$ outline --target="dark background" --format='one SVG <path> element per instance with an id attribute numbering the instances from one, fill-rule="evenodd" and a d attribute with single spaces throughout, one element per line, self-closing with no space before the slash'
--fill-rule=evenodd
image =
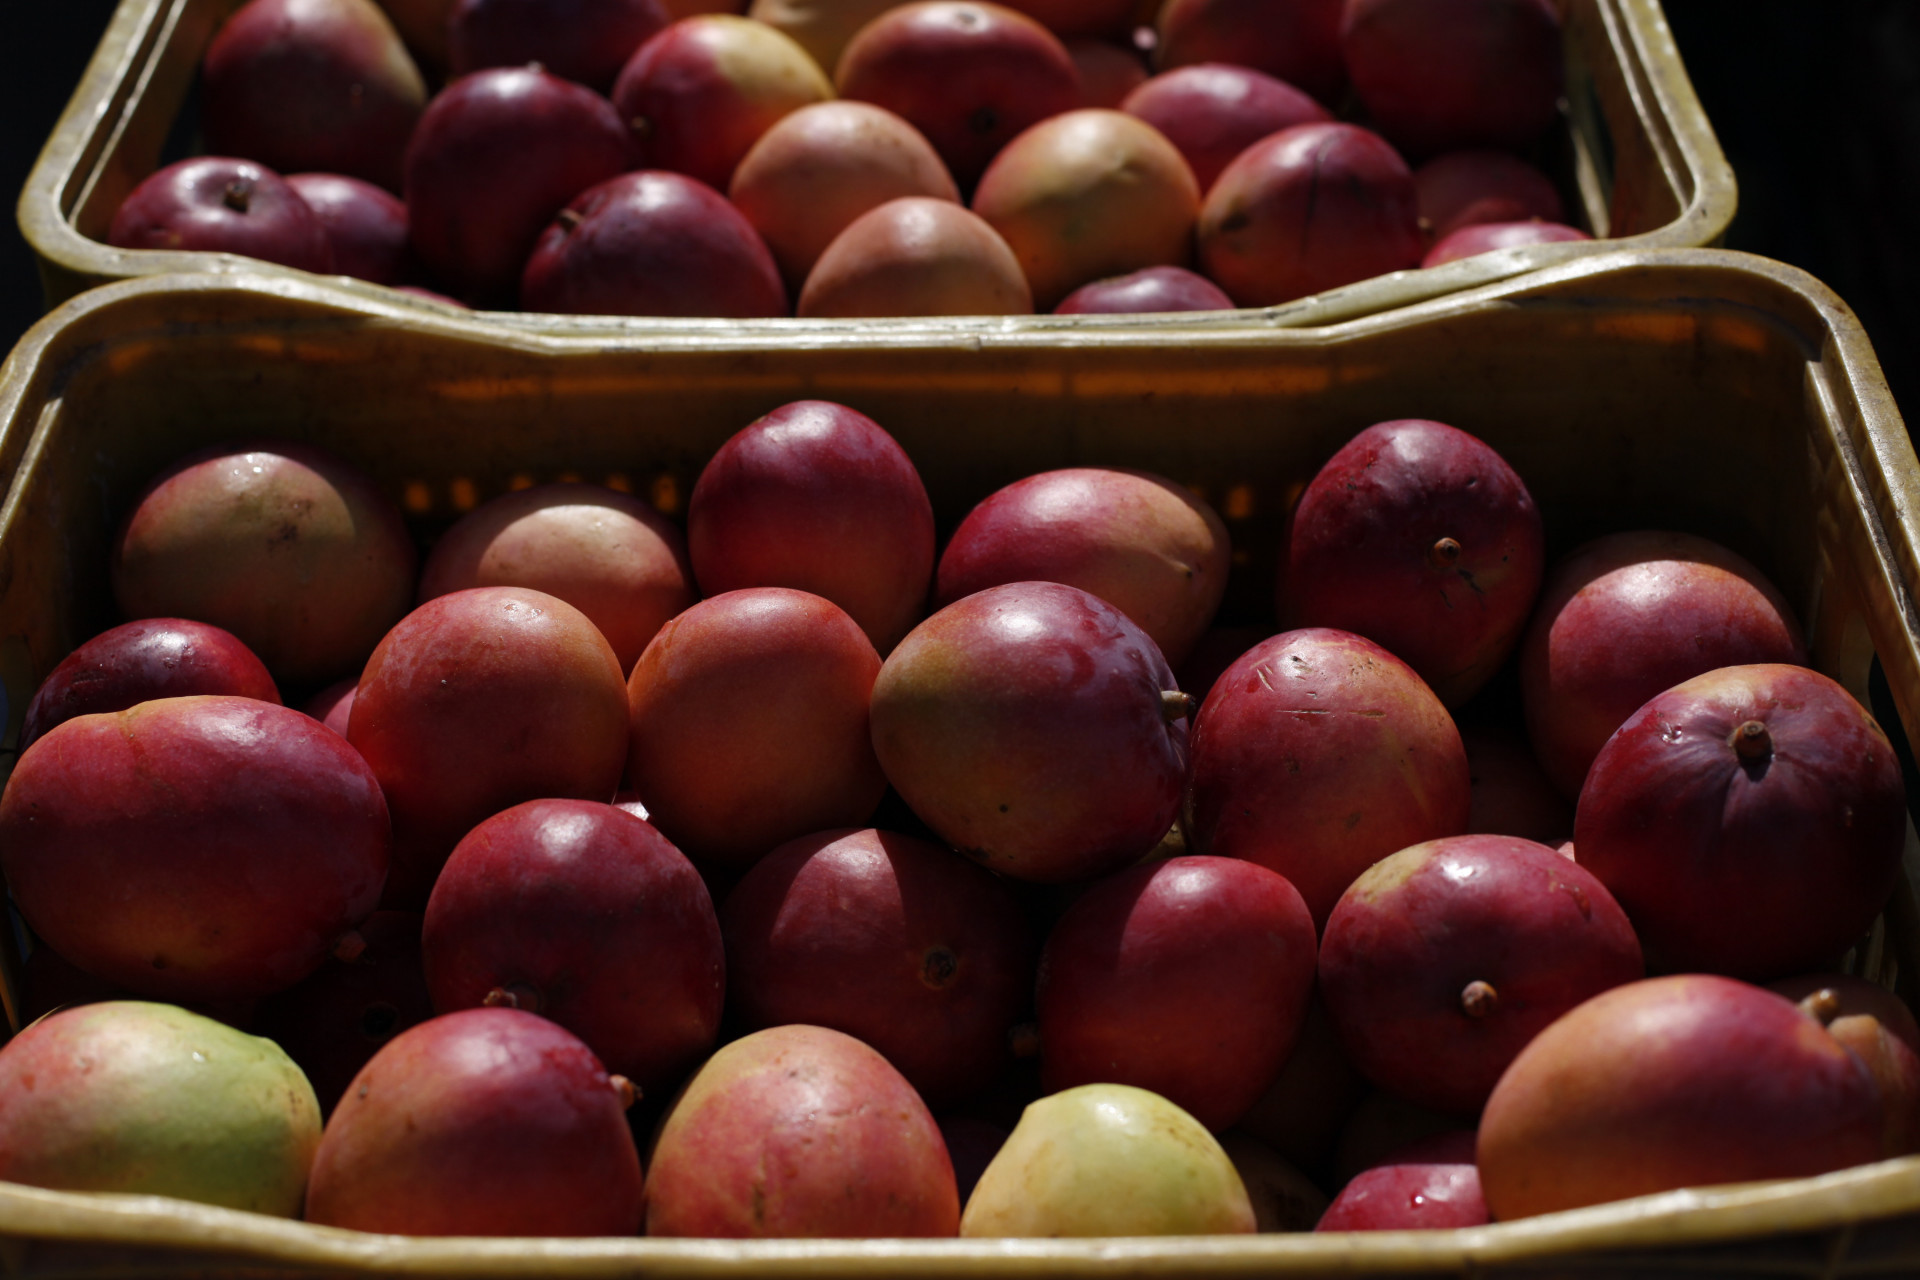
<path id="1" fill-rule="evenodd" d="M 0 74 L 0 190 L 6 199 L 0 209 L 0 351 L 9 350 L 43 312 L 44 304 L 34 258 L 18 229 L 16 205 L 21 187 L 73 91 L 115 6 L 114 0 L 0 0 L 0 55 L 5 57 L 6 71 Z"/>
<path id="2" fill-rule="evenodd" d="M 1833 287 L 1862 317 L 1901 405 L 1920 405 L 1920 260 L 1913 243 L 1920 210 L 1920 4 L 1913 0 L 1667 0 L 1666 11 L 1685 63 L 1739 181 L 1739 211 L 1726 245 L 1801 266 Z M 8 194 L 0 240 L 0 348 L 9 348 L 41 312 L 41 294 L 31 255 L 18 233 L 12 202 L 73 88 L 113 7 L 112 0 L 0 0 L 0 48 L 9 56 L 0 84 L 0 189 Z"/>

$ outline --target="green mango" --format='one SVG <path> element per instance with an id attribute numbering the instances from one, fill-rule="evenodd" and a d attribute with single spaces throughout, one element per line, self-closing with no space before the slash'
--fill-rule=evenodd
<path id="1" fill-rule="evenodd" d="M 322 1132 L 319 1105 L 305 1075 L 277 1045 L 172 1005 L 137 1001 L 117 1001 L 72 1007 L 34 1022 L 0 1050 L 0 1179 L 49 1189 L 156 1194 L 287 1217 L 300 1215 L 309 1170 Z"/>
<path id="2" fill-rule="evenodd" d="M 1218 1140 L 1186 1111 L 1159 1095 L 1134 1086 L 1093 1083 L 1043 1097 L 1027 1106 L 1014 1130 L 982 1174 L 964 1209 L 960 1230 L 962 1237 L 1095 1237 L 1250 1233 L 1256 1230 L 1255 1214 L 1242 1180 Z"/>

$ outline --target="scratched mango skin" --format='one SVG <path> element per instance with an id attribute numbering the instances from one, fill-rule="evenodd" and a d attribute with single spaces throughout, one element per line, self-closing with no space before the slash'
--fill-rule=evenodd
<path id="1" fill-rule="evenodd" d="M 1248 859 L 1282 874 L 1299 889 L 1320 931 L 1347 886 L 1372 864 L 1402 848 L 1466 831 L 1470 800 L 1469 771 L 1460 735 L 1444 705 L 1409 666 L 1380 646 L 1356 634 L 1329 628 L 1306 628 L 1270 637 L 1243 655 L 1215 682 L 1194 723 L 1185 823 L 1193 852 Z"/>

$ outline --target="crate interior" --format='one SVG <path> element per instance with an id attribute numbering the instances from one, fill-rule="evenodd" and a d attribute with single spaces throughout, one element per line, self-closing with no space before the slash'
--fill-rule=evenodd
<path id="1" fill-rule="evenodd" d="M 75 644 L 116 621 L 105 570 L 115 524 L 152 473 L 197 447 L 279 437 L 325 446 L 372 473 L 407 513 L 423 545 L 487 496 L 531 482 L 578 477 L 627 487 L 677 515 L 706 456 L 755 416 L 797 398 L 835 399 L 867 412 L 899 438 L 925 477 L 943 534 L 991 489 L 1037 469 L 1091 463 L 1147 468 L 1191 485 L 1225 515 L 1237 547 L 1225 621 L 1271 626 L 1271 580 L 1289 503 L 1325 457 L 1365 424 L 1394 417 L 1435 417 L 1481 435 L 1519 470 L 1545 513 L 1550 555 L 1604 531 L 1653 525 L 1716 537 L 1765 568 L 1801 611 L 1817 664 L 1864 696 L 1876 641 L 1910 723 L 1913 634 L 1885 627 L 1902 609 L 1879 569 L 1887 533 L 1859 494 L 1863 467 L 1844 364 L 1820 315 L 1797 296 L 1745 271 L 1680 273 L 1636 265 L 1593 270 L 1312 333 L 1115 334 L 1067 339 L 904 326 L 881 340 L 759 343 L 692 338 L 668 344 L 531 337 L 364 307 L 318 290 L 204 281 L 127 285 L 56 334 L 30 370 L 0 441 L 0 457 L 22 463 L 0 518 L 0 668 L 10 707 L 6 763 L 33 685 Z M 1910 911 L 1895 903 L 1869 966 L 1905 991 L 1919 968 Z"/>
<path id="2" fill-rule="evenodd" d="M 721 349 L 699 342 L 673 351 L 493 339 L 476 330 L 273 305 L 257 315 L 182 317 L 149 315 L 105 344 L 67 344 L 33 459 L 36 468 L 8 533 L 17 577 L 23 541 L 44 530 L 58 540 L 33 549 L 51 595 L 25 615 L 14 583 L 7 631 L 27 638 L 38 670 L 113 620 L 104 581 L 111 530 L 145 480 L 173 458 L 204 446 L 279 435 L 326 445 L 374 474 L 406 511 L 424 545 L 461 512 L 506 489 L 559 478 L 588 478 L 640 493 L 677 515 L 704 459 L 733 431 L 790 399 L 834 399 L 866 412 L 900 440 L 925 477 L 943 533 L 991 490 L 1033 470 L 1092 463 L 1150 469 L 1187 484 L 1223 513 L 1235 538 L 1235 565 L 1224 622 L 1269 622 L 1272 572 L 1289 502 L 1329 453 L 1369 422 L 1405 417 L 1439 418 L 1483 437 L 1519 470 L 1543 510 L 1552 554 L 1603 531 L 1646 525 L 1681 528 L 1722 540 L 1765 568 L 1811 620 L 1822 583 L 1821 509 L 1807 338 L 1776 318 L 1628 299 L 1571 305 L 1545 299 L 1474 309 L 1438 322 L 1381 325 L 1342 341 L 1286 343 L 1253 334 L 1061 344 L 989 343 L 927 331 L 894 343 Z"/>

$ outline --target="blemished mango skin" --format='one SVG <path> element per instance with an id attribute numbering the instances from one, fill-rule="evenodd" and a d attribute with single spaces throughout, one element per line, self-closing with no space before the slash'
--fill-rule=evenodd
<path id="1" fill-rule="evenodd" d="M 407 611 L 418 555 L 397 507 L 359 470 L 317 448 L 263 440 L 242 447 L 209 449 L 181 459 L 155 477 L 128 513 L 115 539 L 111 569 L 114 600 L 126 618 L 185 617 L 225 628 L 253 651 L 282 684 L 319 683 L 345 676 L 362 664 L 383 633 Z"/>
<path id="2" fill-rule="evenodd" d="M 1186 820 L 1189 843 L 1199 852 L 1247 858 L 1278 871 L 1294 883 L 1321 927 L 1346 887 L 1376 861 L 1409 845 L 1465 831 L 1470 809 L 1470 777 L 1458 729 L 1436 696 L 1408 665 L 1369 639 L 1333 628 L 1307 628 L 1268 638 L 1240 657 L 1216 680 L 1195 720 Z"/>
<path id="3" fill-rule="evenodd" d="M 484 1006 L 502 989 L 580 1037 L 603 1063 L 647 1092 L 673 1087 L 714 1045 L 720 1022 L 725 981 L 722 941 L 711 898 L 693 865 L 648 823 L 608 803 L 574 799 L 544 799 L 516 805 L 479 823 L 456 847 L 434 888 L 425 913 L 420 946 L 426 979 L 435 1007 L 443 1011 Z"/>
<path id="4" fill-rule="evenodd" d="M 1448 707 L 1461 707 L 1495 675 L 1519 640 L 1539 591 L 1546 558 L 1540 512 L 1520 475 L 1498 452 L 1465 430 L 1430 419 L 1401 419 L 1375 423 L 1351 438 L 1317 473 L 1294 508 L 1277 590 L 1277 610 L 1295 625 L 1337 627 L 1369 637 L 1412 666 Z"/>
<path id="5" fill-rule="evenodd" d="M 1202 193 L 1184 157 L 1157 129 L 1132 115 L 1112 109 L 1082 108 L 1036 123 L 1007 144 L 981 176 L 971 207 L 1011 246 L 1029 282 L 1037 311 L 1050 311 L 1076 288 L 1100 279 L 1156 265 L 1186 265 L 1191 257 L 1193 229 Z"/>
<path id="6" fill-rule="evenodd" d="M 297 1217 L 322 1127 L 318 1102 L 303 1073 L 276 1044 L 172 1005 L 135 1001 L 112 1001 L 69 1008 L 33 1023 L 0 1051 L 0 1180 L 59 1190 L 154 1194 L 285 1217 Z"/>
<path id="7" fill-rule="evenodd" d="M 1193 1117 L 1155 1093 L 1128 1085 L 1089 1084 L 1050 1095 L 1028 1105 L 1007 1141 L 982 1174 L 962 1216 L 962 1237 L 1088 1237 L 1252 1233 L 1256 1226 L 1253 1208 L 1241 1178 L 1220 1143 Z"/>
<path id="8" fill-rule="evenodd" d="M 606 800 L 618 789 L 626 757 L 626 685 L 618 656 L 586 614 L 553 595 L 522 587 L 466 588 L 426 601 L 395 625 L 368 659 L 348 721 L 348 740 L 373 769 L 387 798 L 394 824 L 395 856 L 383 902 L 397 909 L 422 908 L 446 859 L 460 839 L 484 818 L 528 799 L 561 797 Z"/>
<path id="9" fill-rule="evenodd" d="M 1063 42 L 1041 24 L 1011 8 L 972 0 L 918 0 L 885 10 L 855 33 L 843 48 L 833 75 L 840 97 L 874 103 L 901 116 L 926 136 L 963 192 L 971 190 L 996 154 L 1029 126 L 1078 106 L 1078 74 Z"/>
<path id="10" fill-rule="evenodd" d="M 719 906 L 725 937 L 730 1018 L 743 1029 L 797 1023 L 829 1026 L 855 1036 L 884 1054 L 933 1107 L 942 1107 L 978 1092 L 1010 1062 L 1010 1033 L 1029 1009 L 1037 943 L 1019 900 L 1005 882 L 941 844 L 895 832 L 868 828 L 819 832 L 784 844 L 756 863 Z"/>
<path id="11" fill-rule="evenodd" d="M 1272 305 L 1418 265 L 1424 249 L 1411 171 L 1388 143 L 1364 127 L 1342 121 L 1299 124 L 1267 136 L 1240 153 L 1220 173 L 1206 193 L 1195 228 L 1200 269 L 1243 308 Z"/>

